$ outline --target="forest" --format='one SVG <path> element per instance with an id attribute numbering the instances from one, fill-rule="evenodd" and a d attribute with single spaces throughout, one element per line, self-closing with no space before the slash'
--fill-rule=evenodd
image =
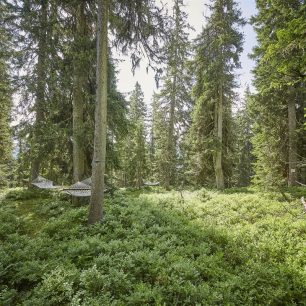
<path id="1" fill-rule="evenodd" d="M 274 305 L 306 305 L 306 89 L 306 0 L 256 0 L 256 9 L 251 18 L 244 17 L 238 0 L 216 0 L 202 1 L 206 11 L 201 31 L 191 40 L 190 33 L 195 31 L 188 21 L 186 6 L 194 4 L 191 0 L 86 0 L 1 0 L 0 5 L 0 299 L 0 305 Z M 155 76 L 156 90 L 148 102 L 140 81 L 126 93 L 118 85 L 119 55 L 128 57 L 133 73 L 143 66 Z M 241 96 L 238 73 L 244 45 L 246 25 L 251 25 L 256 34 L 256 43 L 248 57 L 253 58 L 252 81 Z"/>

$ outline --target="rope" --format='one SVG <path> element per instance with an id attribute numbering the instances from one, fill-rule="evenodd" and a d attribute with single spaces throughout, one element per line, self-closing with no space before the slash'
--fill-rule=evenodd
<path id="1" fill-rule="evenodd" d="M 296 182 L 296 183 L 302 186 L 306 187 L 306 185 L 297 181 Z"/>
<path id="2" fill-rule="evenodd" d="M 304 216 L 301 216 L 293 214 L 282 202 L 280 202 L 288 213 L 292 215 L 294 218 L 299 219 L 305 219 Z M 291 202 L 290 200 L 285 194 L 282 190 L 279 190 L 281 194 L 287 203 L 290 204 Z M 305 205 L 304 204 L 305 209 L 306 209 Z M 305 204 L 303 202 L 301 203 Z M 304 212 L 303 213 L 304 215 Z"/>

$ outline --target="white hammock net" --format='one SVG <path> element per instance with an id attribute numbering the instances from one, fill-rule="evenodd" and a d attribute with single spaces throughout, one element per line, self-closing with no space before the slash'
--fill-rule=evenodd
<path id="1" fill-rule="evenodd" d="M 72 196 L 79 197 L 90 197 L 91 195 L 91 183 L 92 185 L 91 177 L 88 178 L 80 182 L 78 182 L 62 190 L 64 192 Z M 60 187 L 58 186 L 54 186 L 52 181 L 40 176 L 39 176 L 34 180 L 32 181 L 32 185 L 42 189 L 54 189 Z M 109 189 L 106 185 L 105 187 L 105 191 L 106 193 Z"/>
<path id="2" fill-rule="evenodd" d="M 72 196 L 79 197 L 87 197 L 91 196 L 91 186 L 82 182 L 78 182 L 63 190 L 66 193 Z"/>
<path id="3" fill-rule="evenodd" d="M 41 176 L 39 176 L 34 180 L 32 181 L 32 185 L 33 185 L 41 189 L 53 189 L 58 187 L 53 185 L 53 181 L 47 179 Z"/>

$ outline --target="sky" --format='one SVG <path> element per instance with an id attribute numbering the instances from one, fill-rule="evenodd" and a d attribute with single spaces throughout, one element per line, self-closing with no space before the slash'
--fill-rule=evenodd
<path id="1" fill-rule="evenodd" d="M 134 76 L 131 71 L 131 65 L 129 57 L 117 56 L 115 55 L 116 58 L 120 58 L 122 61 L 115 66 L 118 70 L 118 87 L 119 91 L 125 94 L 133 90 L 136 82 L 138 81 L 141 86 L 144 93 L 145 102 L 150 103 L 154 91 L 157 92 L 158 90 L 155 83 L 153 71 L 146 72 L 146 62 L 142 61 L 140 67 L 136 69 Z M 247 24 L 242 30 L 244 34 L 244 50 L 241 56 L 241 69 L 237 70 L 239 87 L 237 91 L 241 97 L 247 85 L 251 86 L 252 78 L 251 70 L 254 66 L 254 62 L 248 58 L 248 55 L 256 44 L 256 35 L 251 25 Z M 185 0 L 185 11 L 188 15 L 188 22 L 195 30 L 190 33 L 190 39 L 195 38 L 200 33 L 205 23 L 205 18 L 203 17 L 208 15 L 208 10 L 204 3 L 210 2 L 207 0 Z M 255 0 L 238 0 L 237 2 L 242 12 L 242 16 L 248 21 L 250 17 L 256 13 Z M 171 10 L 174 1 L 172 0 L 163 0 Z"/>

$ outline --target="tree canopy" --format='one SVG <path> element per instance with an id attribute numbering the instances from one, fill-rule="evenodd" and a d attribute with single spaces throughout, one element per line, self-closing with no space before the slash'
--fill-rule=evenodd
<path id="1" fill-rule="evenodd" d="M 109 186 L 141 189 L 145 185 L 160 185 L 168 190 L 184 186 L 225 188 L 254 185 L 269 187 L 302 184 L 306 182 L 305 157 L 306 148 L 305 135 L 305 4 L 300 0 L 280 1 L 256 1 L 257 9 L 250 21 L 257 35 L 257 44 L 250 55 L 254 61 L 253 82 L 243 97 L 236 73 L 241 66 L 240 56 L 243 50 L 245 20 L 237 2 L 232 0 L 212 0 L 206 5 L 207 17 L 203 18 L 203 27 L 194 40 L 190 39 L 191 28 L 184 0 L 176 0 L 168 6 L 152 0 L 66 1 L 51 0 L 17 1 L 3 0 L 1 4 L 0 55 L 1 116 L 0 121 L 0 157 L 1 185 L 27 185 L 39 175 L 66 185 L 92 177 L 92 195 L 99 195 L 90 202 L 97 207 L 103 203 L 104 189 Z M 153 69 L 158 85 L 149 104 L 144 94 L 141 81 L 124 94 L 118 84 L 118 55 L 129 56 L 133 73 L 144 62 L 148 69 Z M 99 213 L 92 223 L 100 220 L 103 213 Z"/>

